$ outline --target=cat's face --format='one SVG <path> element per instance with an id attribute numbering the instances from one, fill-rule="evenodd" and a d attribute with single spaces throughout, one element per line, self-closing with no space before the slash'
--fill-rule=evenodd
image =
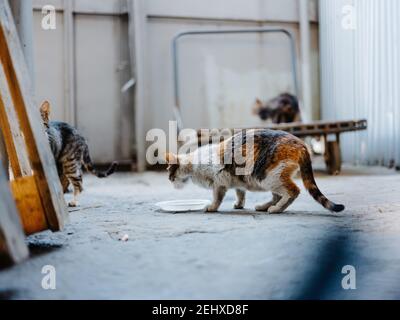
<path id="1" fill-rule="evenodd" d="M 40 108 L 40 112 L 43 123 L 46 129 L 45 132 L 46 135 L 49 140 L 50 144 L 51 142 L 49 136 L 48 130 L 49 130 L 50 115 L 51 109 L 50 104 L 48 101 L 44 101 L 41 106 Z"/>
<path id="2" fill-rule="evenodd" d="M 262 119 L 261 120 L 265 121 L 273 117 L 275 112 L 275 110 L 268 104 L 270 103 L 263 104 L 261 100 L 259 99 L 257 99 L 253 106 L 253 114 L 258 116 Z"/>
<path id="3" fill-rule="evenodd" d="M 180 157 L 171 153 L 167 153 L 165 157 L 168 165 L 167 169 L 169 174 L 169 179 L 173 185 L 176 189 L 182 189 L 189 180 L 190 174 L 190 169 L 188 164 L 184 164 L 181 159 L 178 158 Z"/>
<path id="4" fill-rule="evenodd" d="M 40 108 L 40 112 L 42 120 L 46 128 L 50 127 L 49 126 L 50 116 L 51 109 L 50 104 L 48 101 L 44 101 L 41 106 Z"/>

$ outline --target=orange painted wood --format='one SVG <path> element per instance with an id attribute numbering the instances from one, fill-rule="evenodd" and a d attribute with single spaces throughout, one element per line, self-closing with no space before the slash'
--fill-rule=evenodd
<path id="1" fill-rule="evenodd" d="M 0 162 L 0 267 L 5 267 L 22 261 L 29 256 L 28 249 L 25 240 L 25 236 L 22 229 L 21 223 L 14 200 L 11 194 L 9 184 L 6 178 L 5 171 Z"/>
<path id="2" fill-rule="evenodd" d="M 17 181 L 13 188 L 16 193 L 16 197 L 23 199 L 22 195 L 25 191 L 34 198 L 35 191 L 29 190 L 34 188 L 40 197 L 43 219 L 47 222 L 47 226 L 53 231 L 58 231 L 62 229 L 67 219 L 67 209 L 54 160 L 40 116 L 39 111 L 33 100 L 30 81 L 22 50 L 18 38 L 16 29 L 7 0 L 0 0 L 0 58 L 6 84 L 11 98 L 11 102 L 17 118 L 32 172 L 33 180 L 29 178 Z M 6 130 L 2 130 L 4 135 L 10 132 L 18 124 L 13 123 Z M 4 97 L 0 97 L 3 102 L 3 111 L 7 105 Z M 16 150 L 15 137 L 11 137 L 18 157 L 18 150 Z M 16 121 L 8 117 L 5 121 Z M 30 188 L 25 190 L 23 184 Z M 21 161 L 13 159 L 21 165 Z M 21 211 L 24 206 L 20 205 Z M 23 217 L 25 212 L 21 212 Z"/>
<path id="3" fill-rule="evenodd" d="M 26 235 L 30 235 L 39 232 L 50 229 L 45 216 L 37 186 L 33 176 L 26 176 L 11 181 L 11 186 L 13 195 L 17 206 L 24 230 Z"/>

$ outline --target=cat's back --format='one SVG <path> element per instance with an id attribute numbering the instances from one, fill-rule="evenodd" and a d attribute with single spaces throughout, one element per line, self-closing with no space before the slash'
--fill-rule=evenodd
<path id="1" fill-rule="evenodd" d="M 69 152 L 72 150 L 84 149 L 86 146 L 86 141 L 84 137 L 78 132 L 78 130 L 71 125 L 67 123 L 58 121 L 51 121 L 47 130 L 51 148 L 56 159 L 58 158 L 67 152 Z"/>
<path id="2" fill-rule="evenodd" d="M 49 124 L 49 128 L 55 130 L 59 133 L 61 139 L 65 141 L 71 140 L 75 140 L 80 141 L 80 140 L 84 141 L 85 139 L 84 138 L 75 127 L 67 123 L 59 121 L 51 121 Z"/>
<path id="3" fill-rule="evenodd" d="M 239 133 L 234 136 L 228 141 L 221 143 L 220 152 L 221 160 L 223 157 L 227 158 L 227 152 L 232 155 L 239 154 L 244 154 L 247 162 L 252 164 L 252 169 L 251 176 L 260 180 L 265 179 L 269 170 L 278 166 L 283 162 L 290 162 L 297 163 L 304 152 L 308 152 L 304 142 L 298 138 L 287 132 L 277 130 L 263 129 L 257 129 L 255 130 L 248 130 L 243 134 Z M 231 172 L 236 172 L 237 167 L 243 167 L 245 164 L 239 164 L 233 159 L 232 163 L 225 164 L 225 169 Z"/>

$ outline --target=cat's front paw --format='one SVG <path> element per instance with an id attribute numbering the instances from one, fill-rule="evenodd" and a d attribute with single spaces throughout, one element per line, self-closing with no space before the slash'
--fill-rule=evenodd
<path id="1" fill-rule="evenodd" d="M 277 206 L 270 206 L 272 207 L 268 208 L 268 213 L 273 214 L 279 214 L 283 212 L 282 208 L 281 208 Z"/>
<path id="2" fill-rule="evenodd" d="M 264 203 L 263 205 L 259 205 L 255 206 L 255 210 L 259 212 L 268 212 L 268 210 L 270 207 L 271 206 L 266 206 Z"/>
<path id="3" fill-rule="evenodd" d="M 205 212 L 208 213 L 213 213 L 218 212 L 218 207 L 216 207 L 212 205 L 211 205 L 207 207 L 206 206 Z"/>
<path id="4" fill-rule="evenodd" d="M 240 210 L 244 209 L 244 205 L 242 204 L 235 204 L 234 207 L 235 210 Z"/>
<path id="5" fill-rule="evenodd" d="M 72 208 L 78 207 L 79 205 L 77 201 L 72 201 L 68 203 L 68 206 Z"/>

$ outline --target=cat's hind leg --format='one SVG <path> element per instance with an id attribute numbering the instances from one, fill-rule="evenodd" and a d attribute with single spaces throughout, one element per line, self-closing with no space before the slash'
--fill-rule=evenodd
<path id="1" fill-rule="evenodd" d="M 61 185 L 62 185 L 62 189 L 64 194 L 69 192 L 69 185 L 70 183 L 68 179 L 64 173 L 63 165 L 59 163 L 57 163 L 57 170 Z"/>
<path id="2" fill-rule="evenodd" d="M 69 187 L 70 183 L 68 178 L 63 174 L 62 174 L 60 178 L 60 180 L 64 194 L 69 192 Z"/>
<path id="3" fill-rule="evenodd" d="M 82 191 L 83 191 L 82 182 L 82 176 L 77 177 L 71 178 L 71 182 L 73 186 L 73 200 L 68 204 L 70 208 L 71 207 L 75 207 L 79 206 L 78 198 Z"/>
<path id="4" fill-rule="evenodd" d="M 269 208 L 275 205 L 280 201 L 282 197 L 279 195 L 275 193 L 273 193 L 273 197 L 271 201 L 264 204 L 258 205 L 255 207 L 256 211 L 265 212 L 267 212 Z"/>
<path id="5" fill-rule="evenodd" d="M 225 196 L 227 189 L 226 187 L 220 186 L 216 186 L 213 190 L 213 201 L 211 205 L 206 208 L 206 212 L 217 212 Z"/>
<path id="6" fill-rule="evenodd" d="M 245 191 L 240 189 L 236 189 L 237 202 L 235 203 L 234 208 L 235 209 L 239 210 L 244 208 L 245 203 L 245 199 L 246 193 Z"/>
<path id="7" fill-rule="evenodd" d="M 287 193 L 283 196 L 282 196 L 280 200 L 274 205 L 269 207 L 267 211 L 272 214 L 278 214 L 283 212 L 294 202 L 298 195 L 291 195 L 288 193 Z"/>
<path id="8" fill-rule="evenodd" d="M 296 199 L 300 195 L 300 190 L 294 182 L 293 183 L 292 177 L 294 173 L 297 169 L 297 165 L 289 165 L 283 169 L 280 178 L 281 184 L 282 185 L 273 191 L 282 197 L 274 206 L 269 207 L 268 212 L 271 213 L 281 213 L 285 211 Z"/>
<path id="9" fill-rule="evenodd" d="M 83 190 L 82 181 L 82 171 L 79 162 L 74 162 L 76 163 L 71 163 L 64 166 L 64 171 L 65 175 L 73 187 L 73 200 L 69 203 L 69 207 L 76 207 L 79 205 L 78 200 L 78 198 L 80 194 Z"/>

